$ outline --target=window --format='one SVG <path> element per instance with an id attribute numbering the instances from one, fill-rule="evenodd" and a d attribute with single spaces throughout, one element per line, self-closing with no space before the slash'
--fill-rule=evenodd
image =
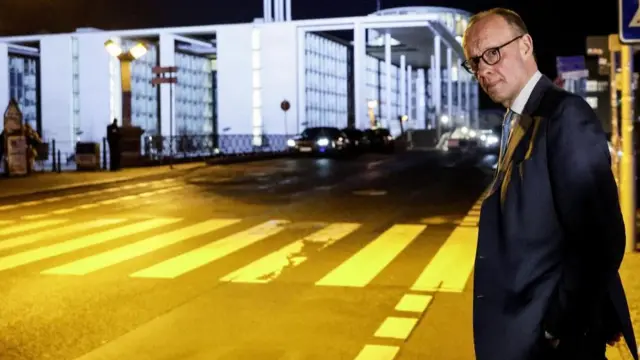
<path id="1" fill-rule="evenodd" d="M 588 96 L 585 100 L 593 109 L 597 109 L 598 107 L 598 99 L 597 97 Z"/>

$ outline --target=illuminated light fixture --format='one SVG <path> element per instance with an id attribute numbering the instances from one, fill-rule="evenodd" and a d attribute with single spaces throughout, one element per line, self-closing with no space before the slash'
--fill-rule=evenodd
<path id="1" fill-rule="evenodd" d="M 105 48 L 110 55 L 116 57 L 120 56 L 123 52 L 122 48 L 115 42 L 113 40 L 109 40 L 105 42 Z"/>
<path id="2" fill-rule="evenodd" d="M 147 49 L 145 45 L 141 43 L 139 43 L 132 47 L 129 51 L 129 52 L 134 59 L 138 59 L 146 54 L 148 50 Z"/>

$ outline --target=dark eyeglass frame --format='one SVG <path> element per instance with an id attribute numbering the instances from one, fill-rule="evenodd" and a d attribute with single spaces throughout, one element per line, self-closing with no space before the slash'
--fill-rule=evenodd
<path id="1" fill-rule="evenodd" d="M 501 45 L 487 49 L 480 55 L 471 58 L 462 62 L 461 64 L 464 69 L 472 75 L 476 75 L 477 71 L 474 71 L 472 64 L 477 68 L 481 59 L 485 64 L 491 66 L 497 64 L 502 59 L 500 50 L 505 47 L 528 34 L 524 33 L 512 39 Z M 486 58 L 486 54 L 493 51 L 497 52 L 497 60 L 493 62 L 489 62 Z"/>

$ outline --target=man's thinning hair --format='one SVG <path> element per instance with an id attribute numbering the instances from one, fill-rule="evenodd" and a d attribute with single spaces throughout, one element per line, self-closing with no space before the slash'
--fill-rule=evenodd
<path id="1" fill-rule="evenodd" d="M 489 16 L 494 15 L 498 16 L 502 18 L 515 30 L 518 35 L 522 35 L 528 33 L 528 30 L 526 25 L 520 16 L 515 12 L 511 10 L 504 8 L 495 8 L 475 14 L 471 17 L 468 24 L 467 29 L 471 28 L 475 23 Z"/>

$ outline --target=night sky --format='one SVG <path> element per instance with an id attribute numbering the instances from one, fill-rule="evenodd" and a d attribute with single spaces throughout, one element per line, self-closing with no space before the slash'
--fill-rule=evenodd
<path id="1" fill-rule="evenodd" d="M 104 29 L 138 28 L 154 26 L 175 26 L 249 22 L 262 15 L 262 0 L 236 0 L 230 1 L 212 0 L 1 0 L 0 31 L 3 35 L 73 31 L 76 27 L 96 27 Z M 555 56 L 581 55 L 585 53 L 585 39 L 587 35 L 605 35 L 617 32 L 617 0 L 587 2 L 572 0 L 433 0 L 426 1 L 412 0 L 380 0 L 382 8 L 409 6 L 438 6 L 453 7 L 475 12 L 497 6 L 506 7 L 519 12 L 527 24 L 533 39 L 541 71 L 549 77 L 555 77 Z M 365 15 L 376 10 L 377 0 L 292 0 L 293 19 Z M 482 108 L 489 104 L 484 99 Z"/>

